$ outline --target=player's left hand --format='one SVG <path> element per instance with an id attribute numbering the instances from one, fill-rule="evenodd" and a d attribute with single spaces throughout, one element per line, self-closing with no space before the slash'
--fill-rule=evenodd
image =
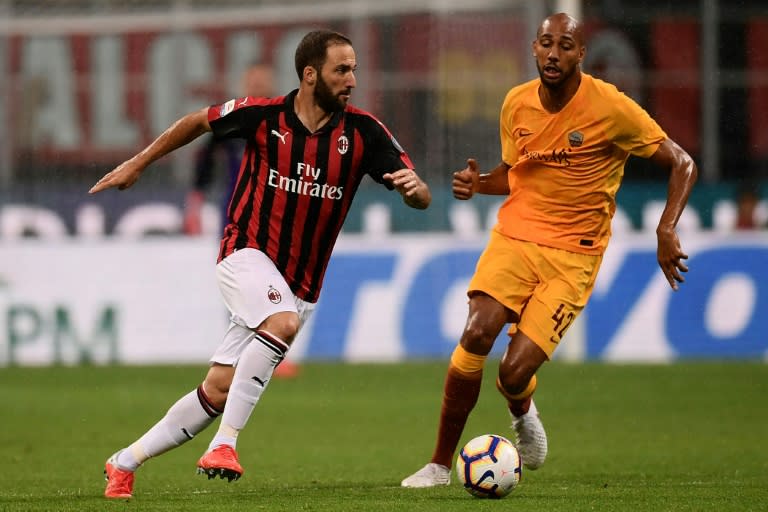
<path id="1" fill-rule="evenodd" d="M 403 195 L 407 197 L 413 196 L 416 192 L 419 186 L 424 184 L 422 181 L 413 169 L 401 169 L 400 170 L 390 173 L 383 174 L 383 178 L 389 182 Z"/>
<path id="2" fill-rule="evenodd" d="M 393 172 L 384 174 L 383 179 L 393 185 L 396 190 L 401 194 L 405 203 L 411 207 L 421 209 L 427 208 L 431 201 L 431 194 L 427 185 L 418 175 L 413 169 L 405 168 Z"/>
<path id="3" fill-rule="evenodd" d="M 674 230 L 657 231 L 658 246 L 657 247 L 657 255 L 658 263 L 662 270 L 669 284 L 674 291 L 679 289 L 678 283 L 683 283 L 685 279 L 680 272 L 688 272 L 688 267 L 680 260 L 688 259 L 688 255 L 683 252 L 677 235 Z"/>

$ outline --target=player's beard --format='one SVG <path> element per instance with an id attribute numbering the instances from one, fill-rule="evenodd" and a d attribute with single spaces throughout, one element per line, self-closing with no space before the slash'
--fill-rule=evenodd
<path id="1" fill-rule="evenodd" d="M 325 112 L 334 112 L 342 110 L 346 107 L 346 101 L 341 99 L 338 95 L 335 95 L 328 85 L 320 75 L 318 75 L 317 82 L 313 93 L 315 101 Z M 349 94 L 348 89 L 342 92 Z"/>
<path id="2" fill-rule="evenodd" d="M 540 81 L 545 87 L 554 92 L 561 90 L 569 80 L 577 71 L 578 67 L 574 67 L 567 73 L 563 72 L 562 68 L 559 68 L 561 73 L 559 77 L 555 82 L 545 77 L 543 66 L 537 61 L 536 63 L 538 72 L 540 77 Z"/>

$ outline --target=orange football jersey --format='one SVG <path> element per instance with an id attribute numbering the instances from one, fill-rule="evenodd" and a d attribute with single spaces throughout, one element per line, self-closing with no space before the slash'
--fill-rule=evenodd
<path id="1" fill-rule="evenodd" d="M 647 158 L 652 156 L 667 136 L 655 121 L 634 101 L 606 82 L 583 73 L 577 93 L 560 112 L 553 114 L 544 109 L 538 96 L 539 79 L 533 80 L 510 89 L 501 109 L 500 128 L 503 161 L 512 167 L 508 174 L 510 194 L 499 210 L 497 230 L 509 237 L 584 254 L 603 254 L 611 234 L 610 223 L 616 207 L 615 198 L 623 176 L 625 162 L 631 154 Z"/>

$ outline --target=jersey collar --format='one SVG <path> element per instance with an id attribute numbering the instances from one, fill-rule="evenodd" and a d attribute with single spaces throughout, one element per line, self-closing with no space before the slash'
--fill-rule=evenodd
<path id="1" fill-rule="evenodd" d="M 295 98 L 298 93 L 298 89 L 295 89 L 286 96 L 286 122 L 293 130 L 303 130 L 308 136 L 312 133 L 305 127 L 296 114 L 294 106 Z M 341 111 L 334 112 L 328 122 L 319 129 L 316 133 L 322 133 L 333 130 L 334 128 L 338 126 L 347 108 Z"/>

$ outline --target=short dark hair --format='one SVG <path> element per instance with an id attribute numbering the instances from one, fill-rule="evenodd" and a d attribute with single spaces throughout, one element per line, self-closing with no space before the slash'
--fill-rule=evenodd
<path id="1" fill-rule="evenodd" d="M 300 82 L 303 77 L 303 71 L 305 67 L 310 66 L 314 68 L 319 72 L 326 60 L 328 47 L 336 44 L 353 46 L 351 40 L 343 34 L 333 31 L 325 29 L 312 31 L 305 35 L 297 47 L 295 54 L 295 66 Z"/>

